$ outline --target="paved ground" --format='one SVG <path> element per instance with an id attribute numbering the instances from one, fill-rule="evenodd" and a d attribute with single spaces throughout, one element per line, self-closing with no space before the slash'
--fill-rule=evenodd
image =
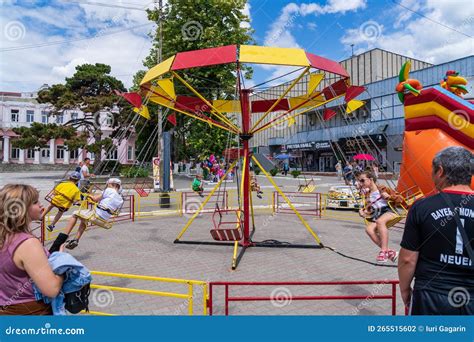
<path id="1" fill-rule="evenodd" d="M 380 267 L 342 257 L 329 250 L 309 249 L 252 248 L 247 251 L 236 271 L 231 271 L 232 246 L 202 246 L 173 244 L 174 239 L 186 221 L 188 217 L 157 217 L 116 224 L 112 230 L 92 229 L 85 234 L 78 248 L 70 252 L 92 270 L 210 281 L 324 281 L 397 279 L 396 268 Z M 320 315 L 340 314 L 357 315 L 390 314 L 390 300 L 372 300 L 373 295 L 391 294 L 389 286 L 371 285 L 355 286 L 271 286 L 230 288 L 230 296 L 271 296 L 276 298 L 271 302 L 234 302 L 230 304 L 230 314 L 241 315 L 315 314 Z M 308 222 L 325 244 L 353 257 L 374 261 L 377 250 L 365 235 L 363 224 L 352 214 L 336 210 L 332 216 L 353 216 L 353 222 L 308 218 Z M 186 300 L 116 292 L 112 293 L 94 290 L 92 296 L 92 310 L 119 314 L 146 314 L 183 315 L 187 313 L 187 304 Z M 294 215 L 282 214 L 271 215 L 268 211 L 257 211 L 255 242 L 269 239 L 300 244 L 313 244 L 314 240 Z M 95 283 L 124 287 L 186 293 L 186 286 L 178 284 L 166 284 L 127 279 L 95 277 Z M 0 174 L 0 186 L 8 182 L 22 182 L 35 185 L 45 194 L 52 186 L 57 174 Z M 212 241 L 209 232 L 211 224 L 211 214 L 205 214 L 197 218 L 182 240 L 199 240 Z M 301 295 L 357 295 L 367 296 L 365 300 L 298 301 L 291 298 Z M 223 314 L 224 289 L 216 289 L 214 295 L 214 314 Z M 330 185 L 339 183 L 334 177 L 315 177 L 318 190 L 322 191 Z M 277 183 L 287 191 L 295 190 L 299 180 L 277 178 Z M 390 245 L 397 248 L 403 232 L 393 228 L 390 235 Z M 196 289 L 194 307 L 196 313 L 202 313 L 200 290 Z M 271 193 L 264 178 L 259 178 L 267 196 Z M 398 314 L 402 314 L 401 301 L 398 297 Z M 189 179 L 177 181 L 185 188 Z"/>

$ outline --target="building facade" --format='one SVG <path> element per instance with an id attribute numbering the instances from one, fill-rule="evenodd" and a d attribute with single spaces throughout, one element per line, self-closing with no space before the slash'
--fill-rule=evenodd
<path id="1" fill-rule="evenodd" d="M 68 110 L 57 116 L 49 115 L 48 104 L 39 104 L 36 100 L 37 92 L 26 92 L 22 93 L 12 92 L 0 92 L 0 162 L 6 164 L 62 164 L 69 165 L 78 163 L 87 157 L 94 161 L 95 157 L 93 153 L 87 151 L 87 148 L 69 151 L 64 144 L 63 139 L 51 139 L 46 147 L 36 150 L 32 149 L 24 150 L 13 146 L 13 142 L 18 136 L 12 128 L 29 127 L 33 122 L 45 123 L 55 123 L 59 125 L 78 119 L 84 118 L 84 114 L 79 110 Z M 128 139 L 124 139 L 115 142 L 114 147 L 107 151 L 102 151 L 102 160 L 118 161 L 122 164 L 133 164 L 135 157 L 135 136 L 133 135 Z M 110 114 L 101 113 L 97 119 L 104 139 L 112 134 Z M 95 139 L 91 137 L 88 143 L 93 143 Z"/>
<path id="2" fill-rule="evenodd" d="M 259 151 L 272 157 L 279 153 L 288 153 L 292 158 L 293 167 L 301 168 L 306 171 L 334 171 L 337 160 L 349 160 L 357 153 L 371 153 L 385 170 L 398 172 L 401 160 L 404 125 L 404 109 L 395 91 L 398 80 L 398 73 L 403 63 L 409 60 L 412 66 L 410 77 L 421 81 L 424 88 L 439 84 L 447 70 L 455 70 L 470 81 L 474 73 L 474 55 L 438 65 L 433 65 L 379 49 L 375 49 L 341 62 L 351 77 L 351 84 L 365 86 L 367 90 L 356 99 L 366 101 L 365 106 L 346 116 L 343 101 L 335 101 L 327 106 L 338 114 L 326 122 L 322 119 L 324 107 L 296 117 L 296 123 L 290 127 L 278 127 L 256 135 L 253 144 Z M 299 96 L 306 93 L 307 79 L 302 79 L 300 87 L 288 96 Z M 289 84 L 267 91 L 273 93 L 269 98 L 273 98 Z M 321 88 L 331 83 L 322 83 Z M 465 98 L 473 96 L 471 91 Z M 266 95 L 258 94 L 259 98 Z"/>

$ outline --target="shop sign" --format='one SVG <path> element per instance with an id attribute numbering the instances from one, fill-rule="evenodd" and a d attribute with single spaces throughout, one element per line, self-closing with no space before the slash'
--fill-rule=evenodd
<path id="1" fill-rule="evenodd" d="M 320 142 L 316 142 L 314 145 L 314 147 L 316 150 L 331 149 L 331 145 L 329 141 L 324 141 Z"/>
<path id="2" fill-rule="evenodd" d="M 312 148 L 314 142 L 307 142 L 309 143 L 304 143 L 290 144 L 286 145 L 287 149 L 297 149 L 308 148 Z"/>

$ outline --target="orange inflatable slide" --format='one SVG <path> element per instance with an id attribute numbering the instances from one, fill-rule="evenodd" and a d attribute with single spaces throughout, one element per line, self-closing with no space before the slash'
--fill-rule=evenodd
<path id="1" fill-rule="evenodd" d="M 405 192 L 417 186 L 426 196 L 436 191 L 431 179 L 432 159 L 437 152 L 449 146 L 462 146 L 474 152 L 474 105 L 468 101 L 439 86 L 430 88 L 422 89 L 420 94 L 409 93 L 404 95 L 405 121 L 405 126 L 402 162 L 400 172 L 400 177 L 397 188 L 398 192 Z M 474 188 L 474 177 L 471 182 L 471 188 Z"/>

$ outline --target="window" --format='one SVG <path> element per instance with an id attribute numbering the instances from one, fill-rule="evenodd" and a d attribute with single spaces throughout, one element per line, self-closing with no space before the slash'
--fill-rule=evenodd
<path id="1" fill-rule="evenodd" d="M 19 159 L 20 151 L 20 149 L 18 148 L 13 147 L 11 151 L 11 158 L 14 159 Z"/>
<path id="2" fill-rule="evenodd" d="M 114 150 L 109 151 L 107 155 L 107 159 L 113 160 L 117 160 L 118 158 L 118 154 L 117 149 L 112 149 Z"/>
<path id="3" fill-rule="evenodd" d="M 112 126 L 114 121 L 114 119 L 113 114 L 109 113 L 107 113 L 106 116 L 106 125 L 108 126 Z"/>
<path id="4" fill-rule="evenodd" d="M 34 122 L 34 111 L 32 110 L 27 110 L 26 113 L 26 120 L 29 124 L 30 123 Z"/>
<path id="5" fill-rule="evenodd" d="M 394 109 L 394 118 L 396 118 L 403 117 L 404 115 L 404 107 L 401 105 L 397 106 L 395 106 Z"/>
<path id="6" fill-rule="evenodd" d="M 11 112 L 11 122 L 19 122 L 19 110 L 15 109 L 12 109 Z"/>
<path id="7" fill-rule="evenodd" d="M 78 113 L 76 112 L 72 112 L 71 115 L 71 119 L 73 122 L 78 120 Z"/>
<path id="8" fill-rule="evenodd" d="M 56 117 L 56 122 L 57 124 L 61 124 L 63 123 L 64 115 L 62 114 L 58 114 Z"/>
<path id="9" fill-rule="evenodd" d="M 35 151 L 34 149 L 28 149 L 27 152 L 27 159 L 34 159 Z"/>
<path id="10" fill-rule="evenodd" d="M 48 118 L 49 112 L 47 111 L 42 111 L 42 116 L 40 117 L 42 117 L 41 121 L 43 124 L 47 124 L 48 122 Z"/>
<path id="11" fill-rule="evenodd" d="M 78 151 L 77 149 L 75 150 L 70 151 L 70 158 L 73 159 L 77 159 L 78 157 Z"/>
<path id="12" fill-rule="evenodd" d="M 89 152 L 89 157 L 91 160 L 95 160 L 95 153 L 91 152 Z"/>
<path id="13" fill-rule="evenodd" d="M 64 153 L 65 149 L 64 146 L 59 146 L 58 144 L 56 151 L 56 159 L 64 159 Z"/>
<path id="14" fill-rule="evenodd" d="M 45 148 L 41 149 L 41 157 L 45 158 L 49 158 L 50 156 L 50 149 L 48 148 Z"/>
<path id="15" fill-rule="evenodd" d="M 136 159 L 134 157 L 134 150 L 133 146 L 128 146 L 127 153 L 127 158 L 128 160 L 132 160 Z"/>

